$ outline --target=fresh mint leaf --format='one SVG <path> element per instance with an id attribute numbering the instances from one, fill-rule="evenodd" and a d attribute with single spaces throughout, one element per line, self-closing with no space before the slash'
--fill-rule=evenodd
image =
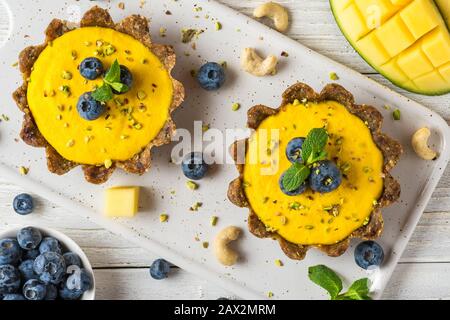
<path id="1" fill-rule="evenodd" d="M 336 299 L 343 288 L 342 280 L 339 277 L 335 272 L 326 266 L 322 265 L 318 265 L 309 268 L 308 273 L 309 279 L 313 282 L 326 290 L 329 294 L 332 300 Z"/>
<path id="2" fill-rule="evenodd" d="M 92 97 L 97 101 L 102 102 L 106 102 L 112 99 L 113 97 L 113 92 L 111 88 L 108 84 L 103 84 L 102 86 L 98 88 L 92 93 Z"/>
<path id="3" fill-rule="evenodd" d="M 326 156 L 324 152 L 325 147 L 328 141 L 328 136 L 327 131 L 323 128 L 315 128 L 310 131 L 302 146 L 302 157 L 306 164 L 311 164 L 318 161 L 323 160 Z"/>
<path id="4" fill-rule="evenodd" d="M 369 280 L 368 278 L 364 278 L 356 281 L 351 285 L 347 292 L 341 295 L 343 299 L 341 300 L 370 300 L 372 299 L 368 296 L 369 292 Z"/>
<path id="5" fill-rule="evenodd" d="M 114 83 L 120 83 L 120 78 L 121 74 L 120 65 L 117 59 L 116 59 L 106 74 L 104 80 L 106 83 L 110 85 Z"/>
<path id="6" fill-rule="evenodd" d="M 308 177 L 310 174 L 310 169 L 306 166 L 304 165 L 299 163 L 295 163 L 287 170 L 283 178 L 282 183 L 284 188 L 289 192 L 293 191 L 299 188 L 304 182 Z"/>
<path id="7" fill-rule="evenodd" d="M 128 86 L 119 82 L 114 82 L 116 83 L 108 83 L 113 89 L 120 93 L 123 93 L 128 91 Z"/>

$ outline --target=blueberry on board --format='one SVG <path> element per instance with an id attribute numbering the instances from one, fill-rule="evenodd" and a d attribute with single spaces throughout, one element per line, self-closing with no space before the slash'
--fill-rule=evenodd
<path id="1" fill-rule="evenodd" d="M 79 67 L 80 74 L 85 78 L 89 80 L 93 80 L 97 79 L 100 75 L 102 75 L 104 70 L 102 62 L 99 59 L 92 57 L 88 58 L 87 58 L 82 61 Z"/>
<path id="2" fill-rule="evenodd" d="M 27 250 L 23 252 L 23 254 L 22 258 L 25 260 L 35 260 L 40 254 L 39 249 L 34 249 L 32 250 Z"/>
<path id="3" fill-rule="evenodd" d="M 17 241 L 18 240 L 8 238 L 0 240 L 0 265 L 6 265 L 8 264 L 13 265 L 17 265 L 20 260 L 22 256 L 22 250 L 19 245 Z"/>
<path id="4" fill-rule="evenodd" d="M 85 269 L 81 269 L 77 272 L 75 272 L 71 275 L 67 277 L 66 283 L 66 287 L 70 290 L 79 290 L 83 292 L 83 293 L 91 289 L 92 287 L 92 278 L 88 271 Z"/>
<path id="5" fill-rule="evenodd" d="M 82 264 L 80 257 L 76 254 L 72 252 L 67 252 L 63 254 L 64 259 L 66 263 L 66 266 L 77 266 L 81 268 Z"/>
<path id="6" fill-rule="evenodd" d="M 198 82 L 203 89 L 210 91 L 219 89 L 225 82 L 226 78 L 225 72 L 223 68 L 220 64 L 213 62 L 208 62 L 201 67 L 198 73 L 197 78 Z"/>
<path id="7" fill-rule="evenodd" d="M 225 301 L 230 300 L 228 298 L 224 297 L 220 297 L 216 300 L 219 301 Z"/>
<path id="8" fill-rule="evenodd" d="M 52 237 L 45 237 L 41 242 L 39 249 L 40 254 L 42 254 L 46 252 L 54 252 L 60 254 L 62 254 L 62 249 L 60 244 L 58 240 Z"/>
<path id="9" fill-rule="evenodd" d="M 23 281 L 27 281 L 33 279 L 38 279 L 39 277 L 34 271 L 33 267 L 34 261 L 35 260 L 25 260 L 20 264 L 18 268 L 21 275 L 22 282 Z"/>
<path id="10" fill-rule="evenodd" d="M 47 286 L 37 280 L 33 279 L 29 280 L 24 284 L 23 289 L 23 293 L 24 297 L 28 300 L 37 301 L 44 300 L 46 296 L 47 292 Z"/>
<path id="11" fill-rule="evenodd" d="M 182 164 L 182 170 L 184 174 L 188 179 L 195 180 L 199 180 L 203 178 L 206 174 L 208 170 L 208 166 L 205 162 L 203 158 L 203 154 L 198 152 L 194 152 L 189 154 L 183 159 Z"/>
<path id="12" fill-rule="evenodd" d="M 356 264 L 360 267 L 367 270 L 371 267 L 377 267 L 381 265 L 384 259 L 384 252 L 382 247 L 377 243 L 373 241 L 364 241 L 359 244 L 355 249 L 354 255 Z"/>
<path id="13" fill-rule="evenodd" d="M 21 294 L 6 294 L 3 298 L 2 300 L 5 301 L 24 301 L 26 300 L 24 296 Z"/>
<path id="14" fill-rule="evenodd" d="M 299 137 L 292 139 L 288 144 L 286 148 L 286 155 L 290 162 L 295 163 L 301 163 L 302 161 L 302 155 L 301 157 L 302 151 L 302 147 L 305 140 L 305 138 L 302 138 Z"/>
<path id="15" fill-rule="evenodd" d="M 286 173 L 283 173 L 279 180 L 279 186 L 282 192 L 287 195 L 290 196 L 294 196 L 299 195 L 305 192 L 307 188 L 307 181 L 303 182 L 300 186 L 300 187 L 293 191 L 287 191 L 284 186 L 282 182 L 284 177 Z"/>
<path id="16" fill-rule="evenodd" d="M 168 277 L 168 274 L 170 270 L 170 264 L 166 261 L 163 259 L 159 259 L 155 261 L 151 264 L 150 270 L 150 274 L 153 279 L 158 280 L 162 280 Z"/>
<path id="17" fill-rule="evenodd" d="M 128 88 L 128 90 L 124 92 L 119 92 L 113 89 L 114 94 L 118 95 L 123 94 L 129 91 L 131 88 L 133 84 L 133 76 L 131 72 L 126 66 L 122 65 L 120 65 L 120 83 L 125 84 Z"/>
<path id="18" fill-rule="evenodd" d="M 84 119 L 90 121 L 96 120 L 101 117 L 101 115 L 106 111 L 105 105 L 100 102 L 96 100 L 92 97 L 92 92 L 87 92 L 79 97 L 77 104 L 77 110 L 80 116 Z"/>
<path id="19" fill-rule="evenodd" d="M 17 240 L 21 248 L 27 250 L 32 250 L 37 248 L 41 242 L 42 240 L 42 236 L 41 232 L 37 229 L 32 227 L 28 227 L 21 229 L 17 234 Z"/>
<path id="20" fill-rule="evenodd" d="M 333 191 L 339 187 L 342 182 L 342 177 L 341 173 L 339 169 L 334 162 L 327 160 L 323 161 L 320 161 L 315 164 L 311 170 L 310 181 L 310 185 L 311 189 L 317 192 L 322 193 L 328 193 Z"/>
<path id="21" fill-rule="evenodd" d="M 52 284 L 48 284 L 46 287 L 46 295 L 44 299 L 45 300 L 56 300 L 58 296 L 58 290 L 56 286 Z"/>
<path id="22" fill-rule="evenodd" d="M 20 276 L 20 272 L 14 266 L 10 265 L 1 265 L 0 268 L 0 294 L 6 294 L 17 293 L 20 288 L 21 280 Z"/>
<path id="23" fill-rule="evenodd" d="M 83 294 L 84 293 L 80 290 L 71 290 L 67 288 L 68 287 L 64 285 L 63 287 L 59 289 L 59 297 L 64 300 L 79 300 Z"/>
<path id="24" fill-rule="evenodd" d="M 19 194 L 14 198 L 13 203 L 13 208 L 15 212 L 21 215 L 27 215 L 33 212 L 34 206 L 33 198 L 28 194 Z"/>
<path id="25" fill-rule="evenodd" d="M 39 280 L 46 284 L 59 284 L 63 280 L 66 270 L 66 265 L 64 259 L 60 254 L 53 252 L 45 252 L 36 258 L 34 262 L 33 268 L 35 272 L 39 277 Z"/>

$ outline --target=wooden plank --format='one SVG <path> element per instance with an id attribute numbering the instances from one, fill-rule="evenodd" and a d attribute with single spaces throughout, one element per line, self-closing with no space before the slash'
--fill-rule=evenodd
<path id="1" fill-rule="evenodd" d="M 173 269 L 168 279 L 160 281 L 152 280 L 147 269 L 109 269 L 105 270 L 94 270 L 97 283 L 97 299 L 164 299 L 168 300 L 177 299 L 210 299 L 214 300 L 220 297 L 236 298 L 231 294 L 180 269 Z M 450 264 L 429 263 L 421 264 L 400 264 L 394 273 L 392 280 L 385 292 L 383 299 L 450 299 Z"/>

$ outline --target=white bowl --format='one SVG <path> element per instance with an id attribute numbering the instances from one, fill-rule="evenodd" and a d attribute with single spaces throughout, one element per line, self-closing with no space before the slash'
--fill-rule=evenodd
<path id="1" fill-rule="evenodd" d="M 87 257 L 80 247 L 70 238 L 64 234 L 58 231 L 52 229 L 36 226 L 32 226 L 41 232 L 43 237 L 49 236 L 54 238 L 58 240 L 63 248 L 63 252 L 69 251 L 74 253 L 78 255 L 82 262 L 83 268 L 87 270 L 91 274 L 92 278 L 92 287 L 89 291 L 85 292 L 81 298 L 81 300 L 95 300 L 95 279 L 93 270 L 91 265 Z M 0 239 L 9 238 L 16 238 L 18 232 L 22 228 L 13 228 L 5 231 L 0 231 Z"/>

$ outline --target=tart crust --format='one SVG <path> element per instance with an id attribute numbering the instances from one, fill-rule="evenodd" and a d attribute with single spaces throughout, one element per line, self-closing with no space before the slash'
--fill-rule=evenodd
<path id="1" fill-rule="evenodd" d="M 247 124 L 249 128 L 256 130 L 265 119 L 278 113 L 282 107 L 297 100 L 306 100 L 312 102 L 336 101 L 346 107 L 349 112 L 364 121 L 370 130 L 373 140 L 384 156 L 383 170 L 384 178 L 384 189 L 370 216 L 368 223 L 351 233 L 347 238 L 333 245 L 304 245 L 292 243 L 288 241 L 275 232 L 269 231 L 251 207 L 245 193 L 243 175 L 245 164 L 238 151 L 243 147 L 248 151 L 248 139 L 235 142 L 231 147 L 231 153 L 239 173 L 239 177 L 230 183 L 228 193 L 229 200 L 238 207 L 247 207 L 250 211 L 248 221 L 248 227 L 251 233 L 260 238 L 271 238 L 278 241 L 283 252 L 290 258 L 296 260 L 303 260 L 309 248 L 315 248 L 332 257 L 340 256 L 349 248 L 351 238 L 359 238 L 365 240 L 375 240 L 381 235 L 384 225 L 381 209 L 397 201 L 400 196 L 400 185 L 389 173 L 398 162 L 403 152 L 403 148 L 398 142 L 381 132 L 383 117 L 373 106 L 355 104 L 353 95 L 341 86 L 336 84 L 329 84 L 318 94 L 310 87 L 303 83 L 297 83 L 286 90 L 282 96 L 282 104 L 277 110 L 261 105 L 254 106 L 248 112 L 248 120 Z"/>
<path id="2" fill-rule="evenodd" d="M 85 165 L 70 161 L 62 157 L 46 140 L 40 132 L 34 120 L 27 101 L 28 78 L 31 74 L 33 66 L 41 53 L 51 41 L 76 28 L 68 22 L 56 19 L 50 23 L 45 32 L 46 38 L 44 44 L 27 47 L 19 55 L 19 67 L 24 79 L 23 83 L 13 94 L 13 98 L 24 115 L 24 119 L 20 136 L 25 143 L 34 147 L 46 149 L 47 166 L 50 172 L 60 175 L 64 175 L 77 166 L 81 165 L 87 181 L 94 184 L 101 184 L 106 182 L 118 167 L 129 173 L 141 175 L 147 172 L 151 165 L 151 151 L 153 147 L 158 147 L 170 143 L 172 137 L 175 133 L 176 127 L 170 115 L 184 102 L 185 92 L 184 86 L 172 77 L 171 73 L 176 63 L 176 55 L 172 46 L 152 43 L 149 27 L 149 20 L 145 17 L 138 15 L 132 15 L 115 24 L 108 11 L 96 6 L 85 13 L 78 27 L 99 27 L 110 28 L 129 35 L 139 41 L 151 50 L 160 60 L 168 72 L 173 84 L 173 96 L 172 103 L 169 109 L 169 117 L 160 133 L 139 153 L 127 161 L 114 161 L 110 169 L 103 166 Z"/>

